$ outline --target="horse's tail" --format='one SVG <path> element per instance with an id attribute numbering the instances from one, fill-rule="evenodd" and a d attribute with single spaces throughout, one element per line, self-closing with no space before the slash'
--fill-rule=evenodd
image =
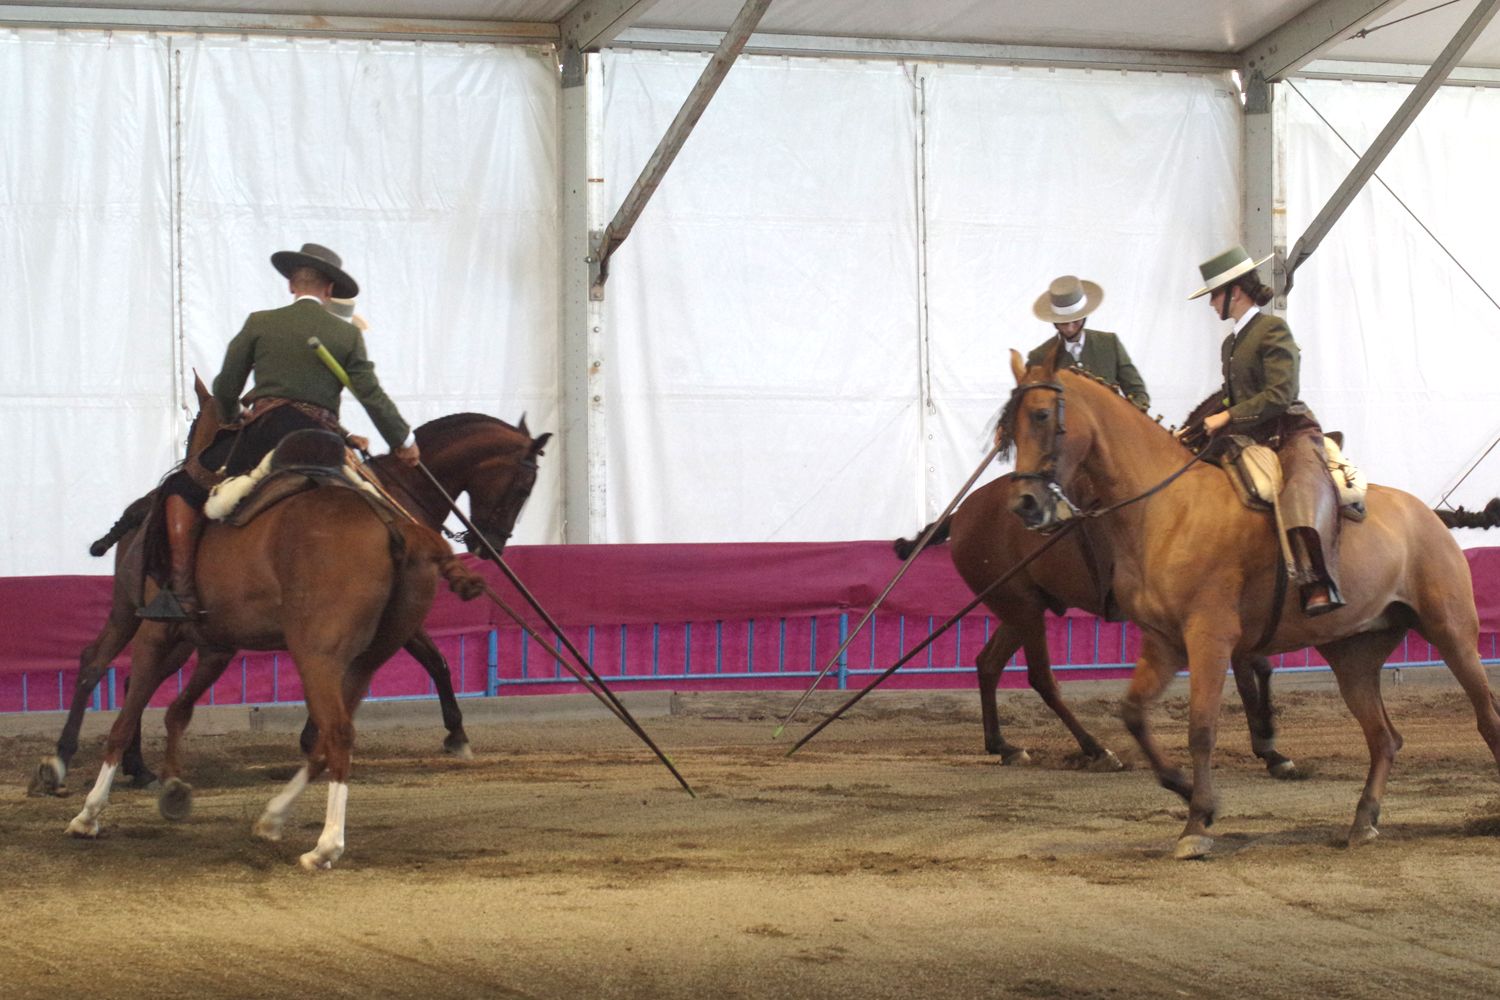
<path id="1" fill-rule="evenodd" d="M 450 590 L 465 601 L 472 600 L 484 594 L 486 587 L 484 578 L 467 567 L 459 557 L 450 553 L 447 557 L 439 560 L 438 567 L 440 573 L 447 582 Z"/>
<path id="2" fill-rule="evenodd" d="M 901 538 L 893 541 L 892 548 L 898 558 L 905 560 L 910 557 L 918 542 L 936 523 L 936 528 L 928 542 L 928 546 L 940 544 L 948 540 L 951 528 L 952 516 L 950 515 L 939 522 L 931 523 L 925 527 L 911 539 Z"/>
<path id="3" fill-rule="evenodd" d="M 106 534 L 92 543 L 89 548 L 90 556 L 101 557 L 121 539 L 144 523 L 150 511 L 154 498 L 154 491 L 136 500 L 129 505 Z"/>
<path id="4" fill-rule="evenodd" d="M 1444 510 L 1434 509 L 1434 512 L 1447 527 L 1454 528 L 1458 527 L 1487 529 L 1500 526 L 1500 497 L 1492 498 L 1482 510 L 1470 511 L 1461 506 L 1456 510 Z"/>

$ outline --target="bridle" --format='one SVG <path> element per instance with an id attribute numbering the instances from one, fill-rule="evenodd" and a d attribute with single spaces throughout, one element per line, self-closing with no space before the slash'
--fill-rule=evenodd
<path id="1" fill-rule="evenodd" d="M 477 530 L 483 531 L 496 551 L 502 551 L 513 533 L 514 526 L 535 483 L 538 467 L 538 463 L 533 455 L 528 454 L 514 465 L 516 470 L 509 487 L 484 508 L 471 513 L 471 520 Z M 525 494 L 500 535 L 491 532 L 491 526 L 501 519 L 521 488 L 523 482 L 527 483 Z M 464 545 L 469 552 L 476 552 L 479 548 L 478 540 L 472 538 L 469 530 L 454 532 L 444 527 L 444 534 L 454 541 Z"/>
<path id="2" fill-rule="evenodd" d="M 1056 480 L 1058 456 L 1066 431 L 1065 416 L 1066 410 L 1064 388 L 1058 381 L 1045 381 L 1018 385 L 1012 394 L 1013 420 L 1020 420 L 1020 404 L 1027 392 L 1034 389 L 1050 389 L 1056 392 L 1052 438 L 1037 472 L 1011 472 L 1012 480 L 1036 480 L 1052 495 L 1057 506 L 1053 526 L 1053 530 L 1079 513 L 1079 509 L 1066 495 Z"/>
<path id="3" fill-rule="evenodd" d="M 1065 433 L 1065 402 L 1064 387 L 1057 380 L 1018 385 L 1011 395 L 1012 420 L 1020 420 L 1020 402 L 1028 391 L 1039 388 L 1052 389 L 1057 395 L 1055 406 L 1055 425 L 1051 441 L 1036 472 L 1011 472 L 1012 480 L 1037 480 L 1059 505 L 1053 516 L 1053 521 L 1044 531 L 1056 530 L 1075 517 L 1098 518 L 1145 499 L 1164 489 L 1206 456 L 1212 448 L 1206 448 L 1194 454 L 1188 462 L 1160 482 L 1141 493 L 1102 508 L 1082 510 L 1071 502 L 1055 479 L 1059 453 Z M 1010 433 L 1014 439 L 1014 428 Z"/>

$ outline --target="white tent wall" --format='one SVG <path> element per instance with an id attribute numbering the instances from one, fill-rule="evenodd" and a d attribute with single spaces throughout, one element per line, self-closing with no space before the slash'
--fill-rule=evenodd
<path id="1" fill-rule="evenodd" d="M 932 413 L 923 523 L 937 516 L 989 447 L 983 430 L 1014 384 L 1008 350 L 1026 353 L 1056 334 L 1052 326 L 1033 317 L 1033 303 L 1059 274 L 1072 272 L 1102 285 L 1106 298 L 1087 326 L 1120 334 L 1152 397 L 1152 411 L 1177 422 L 1222 380 L 1216 356 L 1223 326 L 1202 303 L 1185 301 L 1195 286 L 1196 264 L 1237 241 L 1239 214 L 1240 109 L 1228 78 L 1136 73 L 1034 70 L 946 65 L 925 72 L 927 213 Z"/>
<path id="2" fill-rule="evenodd" d="M 186 421 L 174 401 L 191 397 L 191 369 L 213 377 L 228 341 L 249 312 L 286 303 L 286 284 L 268 264 L 269 253 L 311 241 L 336 248 L 362 286 L 358 309 L 373 325 L 366 339 L 384 386 L 413 424 L 468 409 L 515 421 L 524 409 L 534 432 L 558 428 L 557 81 L 550 51 L 508 46 L 257 38 L 171 39 L 144 36 L 29 32 L 0 36 L 7 93 L 27 96 L 0 118 L 5 253 L 0 282 L 8 282 L 0 311 L 7 344 L 21 342 L 0 377 L 8 438 L 23 451 L 14 461 L 29 472 L 28 491 L 7 491 L 0 575 L 103 572 L 82 549 L 179 457 Z M 560 532 L 559 462 L 546 460 L 516 541 L 553 541 Z M 358 403 L 345 400 L 345 425 L 378 441 Z M 174 280 L 181 283 L 180 342 L 173 325 Z"/>
<path id="3" fill-rule="evenodd" d="M 612 267 L 607 296 L 608 524 L 610 541 L 753 541 L 869 538 L 908 533 L 938 513 L 983 454 L 983 427 L 1011 389 L 1007 348 L 1030 349 L 1052 331 L 1031 315 L 1031 302 L 1059 272 L 1073 271 L 1100 280 L 1110 292 L 1099 322 L 1125 336 L 1163 411 L 1178 416 L 1215 386 L 1220 325 L 1201 303 L 1187 303 L 1197 263 L 1235 241 L 1238 228 L 1239 105 L 1227 78 L 741 57 Z M 620 51 L 604 60 L 606 204 L 618 205 L 702 68 L 702 56 Z"/>
<path id="4" fill-rule="evenodd" d="M 910 521 L 915 499 L 918 431 L 917 257 L 914 173 L 915 108 L 909 71 L 899 64 L 742 57 L 733 68 L 613 265 L 606 298 L 607 528 L 611 542 L 832 540 L 859 537 Z M 605 204 L 618 206 L 703 68 L 698 54 L 605 53 L 604 122 Z"/>
<path id="5" fill-rule="evenodd" d="M 1435 506 L 1500 434 L 1496 378 L 1500 368 L 1500 310 L 1478 285 L 1500 299 L 1500 256 L 1493 250 L 1500 227 L 1500 203 L 1494 196 L 1494 165 L 1500 157 L 1500 93 L 1486 89 L 1447 86 L 1439 90 L 1377 172 L 1391 190 L 1372 179 L 1298 274 L 1288 302 L 1288 318 L 1303 349 L 1302 394 L 1326 428 L 1347 431 L 1346 451 L 1372 481 L 1394 485 Z M 1357 158 L 1334 134 L 1334 129 L 1362 153 L 1411 89 L 1406 85 L 1302 80 L 1288 96 L 1288 237 L 1301 235 Z M 1451 497 L 1451 504 L 1481 505 L 1500 492 L 1500 453 L 1491 454 Z M 1495 544 L 1485 532 L 1463 532 L 1465 544 Z"/>
<path id="6" fill-rule="evenodd" d="M 170 465 L 174 435 L 173 324 L 166 43 L 141 36 L 0 31 L 0 256 L 0 418 L 3 464 L 10 472 L 0 504 L 0 575 L 98 572 L 107 565 L 89 559 L 84 548 L 107 529 L 127 502 L 151 485 L 153 475 Z"/>

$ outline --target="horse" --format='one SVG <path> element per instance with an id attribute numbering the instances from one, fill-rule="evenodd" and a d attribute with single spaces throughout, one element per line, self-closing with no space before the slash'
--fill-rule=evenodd
<path id="1" fill-rule="evenodd" d="M 443 417 L 416 428 L 415 436 L 428 467 L 450 497 L 468 493 L 474 523 L 502 551 L 537 477 L 537 461 L 552 434 L 532 438 L 523 415 L 517 427 L 483 414 L 466 413 Z M 90 553 L 99 557 L 117 544 L 111 606 L 106 622 L 94 641 L 83 649 L 70 708 L 53 756 L 42 758 L 31 780 L 29 795 L 65 794 L 65 781 L 90 697 L 109 666 L 133 638 L 143 621 L 136 616 L 143 554 L 143 524 L 151 508 L 153 493 L 131 503 L 109 532 L 91 545 Z M 465 758 L 472 756 L 446 661 L 426 630 L 418 630 L 403 647 L 433 679 L 447 733 L 444 751 Z M 449 510 L 426 477 L 388 456 L 377 456 L 369 463 L 382 483 L 410 513 L 431 528 L 440 529 Z M 142 760 L 138 733 L 123 755 L 122 770 L 140 788 L 156 781 Z M 186 661 L 194 647 L 184 640 L 167 653 L 172 673 Z M 304 752 L 312 747 L 317 733 L 310 719 L 300 738 Z M 480 551 L 476 541 L 463 535 L 470 553 Z"/>
<path id="2" fill-rule="evenodd" d="M 1188 818 L 1173 854 L 1184 861 L 1209 854 L 1216 806 L 1211 767 L 1225 668 L 1234 657 L 1315 647 L 1329 663 L 1347 706 L 1364 731 L 1371 764 L 1346 840 L 1351 847 L 1375 840 L 1385 783 L 1402 741 L 1383 705 L 1379 681 L 1384 661 L 1413 627 L 1438 650 L 1470 701 L 1481 736 L 1500 768 L 1500 703 L 1491 692 L 1477 653 L 1478 620 L 1470 573 L 1461 551 L 1437 516 L 1416 498 L 1397 489 L 1372 485 L 1366 497 L 1366 518 L 1343 526 L 1340 556 L 1346 607 L 1313 619 L 1302 615 L 1296 588 L 1287 587 L 1272 516 L 1244 508 L 1221 470 L 1200 462 L 1174 435 L 1144 416 L 1114 390 L 1072 370 L 1041 365 L 1028 370 L 1012 351 L 1016 387 L 1005 409 L 1002 430 L 1015 450 L 1014 511 L 1034 530 L 1055 530 L 1067 514 L 1059 498 L 1084 480 L 1103 507 L 1097 523 L 1115 555 L 1113 586 L 1123 612 L 1145 633 L 1142 651 L 1122 706 L 1122 720 L 1149 760 L 1159 783 L 1188 802 Z M 1147 710 L 1182 666 L 1189 670 L 1191 782 L 1164 758 L 1148 726 Z"/>
<path id="3" fill-rule="evenodd" d="M 1112 771 L 1123 769 L 1119 759 L 1080 723 L 1064 700 L 1049 659 L 1044 613 L 1075 607 L 1100 617 L 1107 617 L 1108 567 L 1113 560 L 1095 531 L 1086 541 L 1075 535 L 1058 543 L 986 597 L 985 603 L 999 623 L 976 661 L 985 751 L 1008 765 L 1028 762 L 1028 752 L 1004 739 L 997 712 L 996 689 L 1003 669 L 1018 649 L 1025 648 L 1028 684 L 1065 725 L 1079 745 L 1079 762 L 1089 770 Z M 973 592 L 978 594 L 1002 573 L 1038 549 L 1043 542 L 1010 512 L 1015 480 L 1006 474 L 975 490 L 934 533 L 930 545 L 950 540 L 950 553 L 956 569 Z M 1253 751 L 1273 778 L 1290 779 L 1302 776 L 1294 761 L 1276 750 L 1277 735 L 1270 693 L 1271 664 L 1264 656 L 1235 657 L 1232 668 L 1249 726 Z M 900 539 L 892 547 L 903 560 L 909 555 L 915 540 Z"/>

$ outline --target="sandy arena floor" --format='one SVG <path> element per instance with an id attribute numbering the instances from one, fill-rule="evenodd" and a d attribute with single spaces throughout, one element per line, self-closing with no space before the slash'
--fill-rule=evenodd
<path id="1" fill-rule="evenodd" d="M 28 773 L 50 739 L 0 736 L 0 995 L 7 997 L 226 997 L 823 998 L 1478 997 L 1500 996 L 1500 778 L 1454 685 L 1410 682 L 1388 687 L 1389 711 L 1406 740 L 1385 800 L 1381 841 L 1353 852 L 1340 846 L 1367 768 L 1363 737 L 1329 685 L 1281 692 L 1282 749 L 1312 773 L 1304 781 L 1273 781 L 1251 756 L 1231 684 L 1220 737 L 1218 844 L 1210 861 L 1179 864 L 1170 855 L 1186 811 L 1150 777 L 1115 716 L 1114 690 L 1068 686 L 1082 717 L 1131 768 L 1115 775 L 1070 770 L 1068 735 L 1030 692 L 1011 692 L 1002 709 L 1008 737 L 1035 750 L 1032 765 L 1006 768 L 981 753 L 977 698 L 968 693 L 876 695 L 789 761 L 769 738 L 789 696 L 684 696 L 681 714 L 645 723 L 700 793 L 693 801 L 616 720 L 473 726 L 474 762 L 442 758 L 435 706 L 428 726 L 364 733 L 356 754 L 346 855 L 333 871 L 310 876 L 295 865 L 322 825 L 324 785 L 309 789 L 279 845 L 252 840 L 248 828 L 295 764 L 294 739 L 280 733 L 189 737 L 189 780 L 196 786 L 195 813 L 182 825 L 159 818 L 153 792 L 117 790 L 96 843 L 63 835 L 97 769 L 101 732 L 88 727 L 69 799 L 26 799 Z M 1154 717 L 1172 756 L 1186 761 L 1182 681 Z M 148 730 L 148 757 L 159 758 L 160 725 Z"/>

